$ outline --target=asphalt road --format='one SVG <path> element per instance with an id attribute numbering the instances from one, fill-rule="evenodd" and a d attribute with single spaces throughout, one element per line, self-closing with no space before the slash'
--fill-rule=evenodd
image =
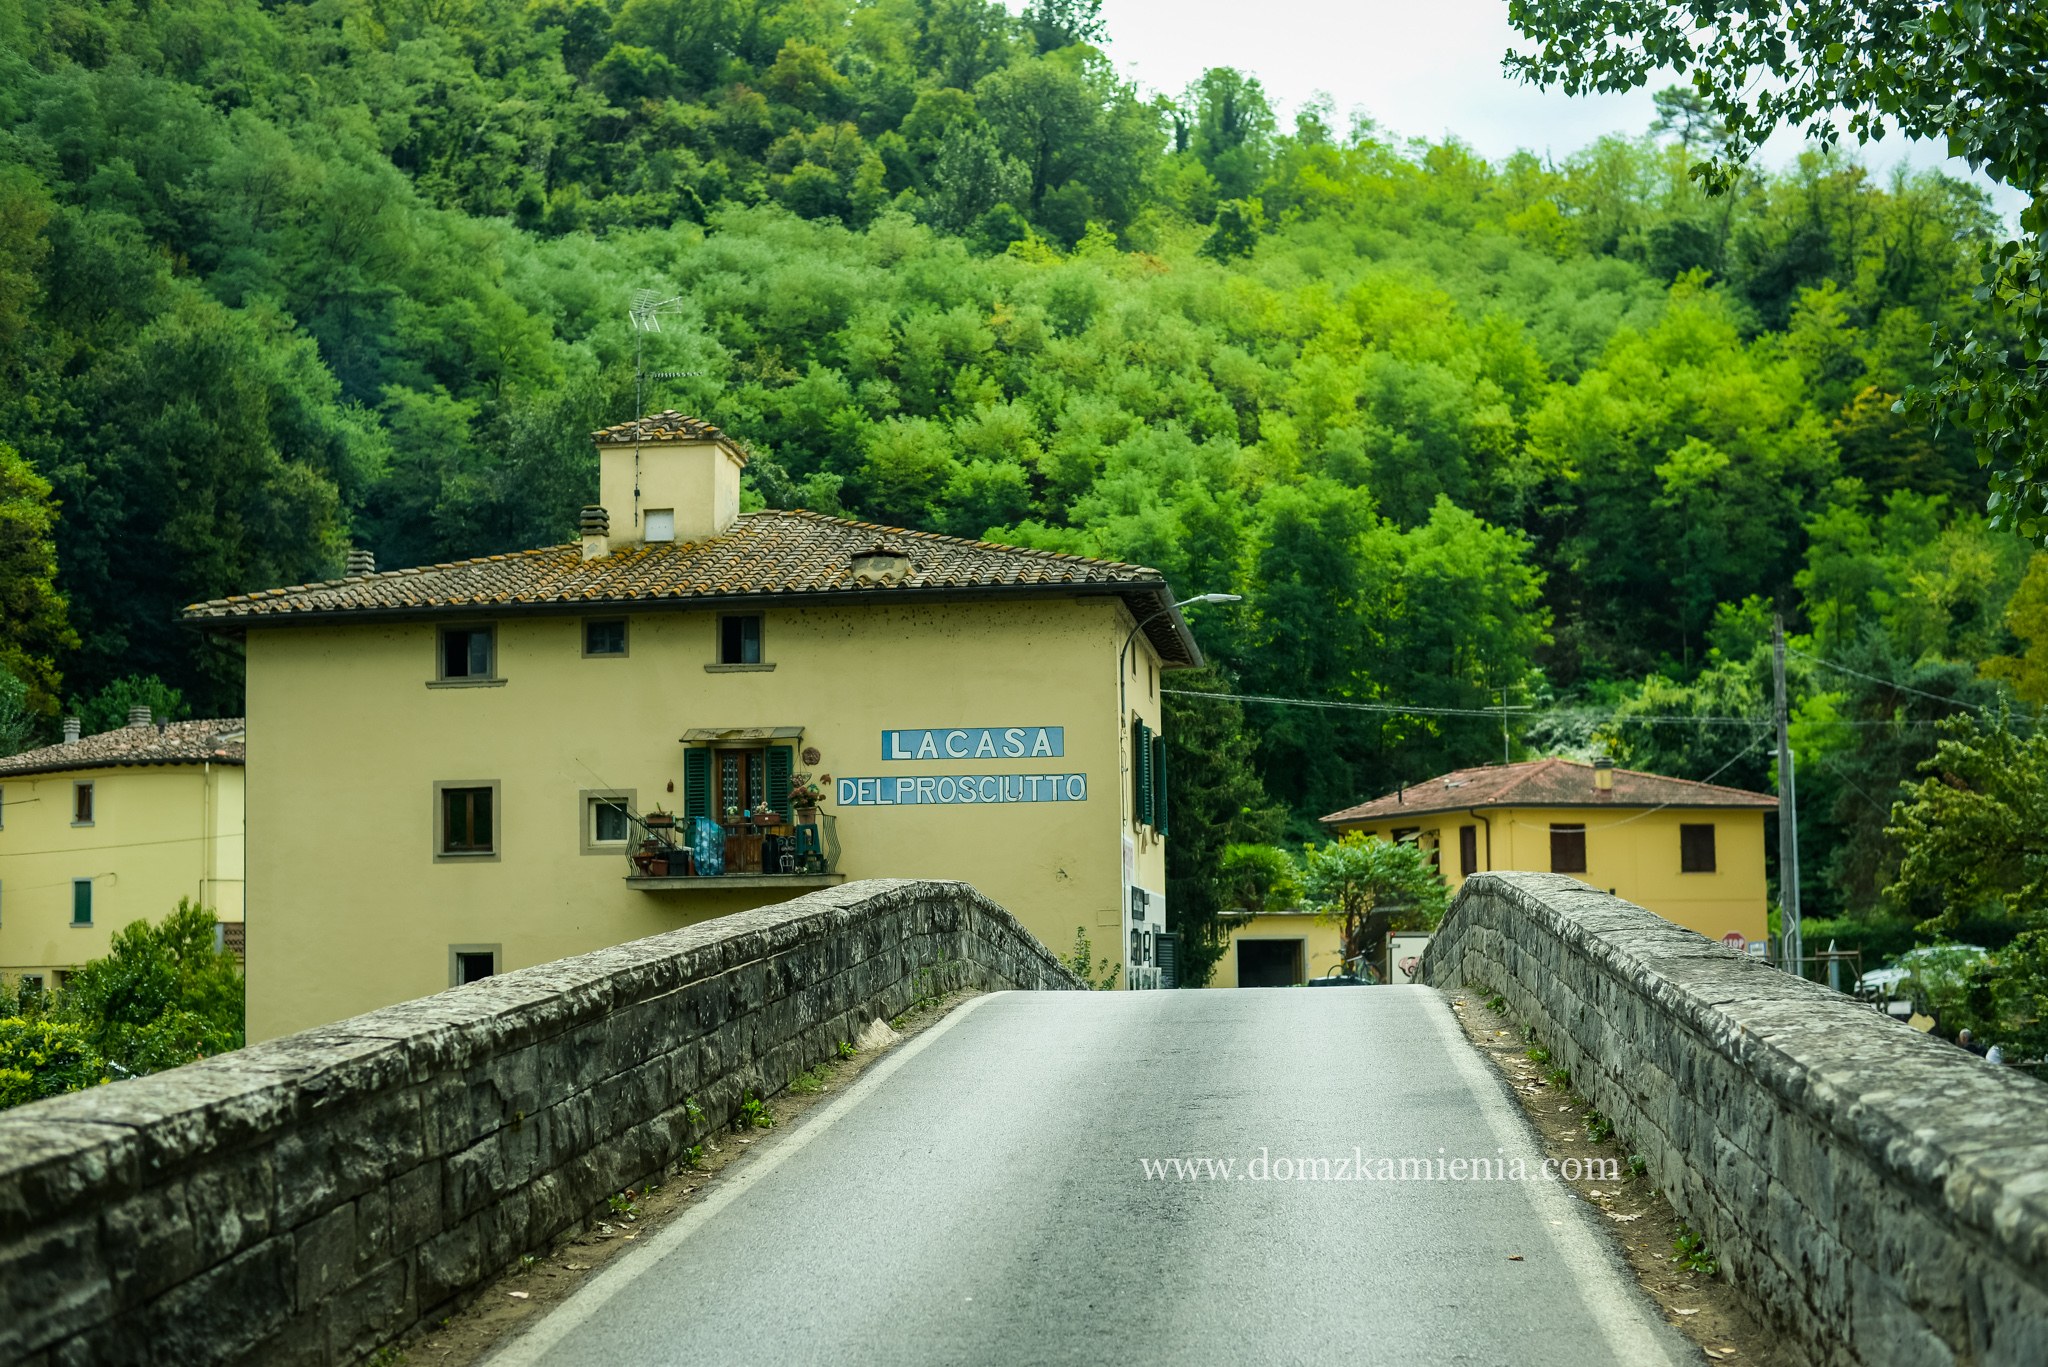
<path id="1" fill-rule="evenodd" d="M 1657 1317 L 1563 1184 L 1543 1181 L 1337 1180 L 1344 1159 L 1422 1159 L 1543 1157 L 1532 1130 L 1462 1034 L 1441 994 L 1419 987 L 1126 993 L 1006 993 L 974 1000 L 866 1071 L 845 1093 L 721 1178 L 705 1201 L 621 1259 L 493 1358 L 492 1367 L 619 1367 L 623 1364 L 1360 1362 L 1582 1367 L 1698 1360 Z M 1212 1158 L 1233 1163 L 1231 1180 L 1147 1177 L 1145 1159 Z M 1330 1158 L 1331 1180 L 1279 1180 L 1277 1159 Z"/>

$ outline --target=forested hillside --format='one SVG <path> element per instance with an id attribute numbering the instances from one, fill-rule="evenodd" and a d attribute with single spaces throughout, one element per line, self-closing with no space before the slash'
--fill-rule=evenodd
<path id="1" fill-rule="evenodd" d="M 153 674 L 204 713 L 240 706 L 238 658 L 172 622 L 186 601 L 335 574 L 351 542 L 391 567 L 561 541 L 596 485 L 588 432 L 633 410 L 632 293 L 681 299 L 646 348 L 650 368 L 694 372 L 654 388 L 648 405 L 701 412 L 752 447 L 755 500 L 1158 564 L 1183 592 L 1240 591 L 1246 603 L 1196 620 L 1232 691 L 1443 711 L 1176 704 L 1200 785 L 1220 830 L 1264 836 L 1402 781 L 1502 756 L 1505 701 L 1511 753 L 1609 747 L 1626 762 L 1765 788 L 1770 605 L 1793 623 L 1818 910 L 1868 909 L 1885 879 L 1884 812 L 1957 705 L 2042 696 L 2048 569 L 2027 578 L 2027 548 L 1982 526 L 1982 482 L 1966 441 L 1893 412 L 1893 399 L 1928 375 L 1930 329 L 1967 322 L 1989 211 L 1976 189 L 1934 174 L 1878 178 L 1844 157 L 1814 155 L 1710 199 L 1684 173 L 1718 131 L 1677 96 L 1656 131 L 1628 130 L 1557 162 L 1406 141 L 1314 105 L 1283 129 L 1258 83 L 1221 66 L 1174 98 L 1148 97 L 1118 77 L 1087 0 L 1048 0 L 1018 18 L 982 0 L 154 0 L 32 0 L 0 7 L 0 653 L 42 726 L 60 705 Z M 1216 760 L 1248 752 L 1257 782 Z"/>

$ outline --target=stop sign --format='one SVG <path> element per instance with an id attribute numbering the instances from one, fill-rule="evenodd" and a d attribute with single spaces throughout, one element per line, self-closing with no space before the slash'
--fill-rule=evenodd
<path id="1" fill-rule="evenodd" d="M 1745 949 L 1746 940 L 1743 934 L 1731 931 L 1722 937 L 1722 943 L 1730 948 L 1739 952 Z"/>

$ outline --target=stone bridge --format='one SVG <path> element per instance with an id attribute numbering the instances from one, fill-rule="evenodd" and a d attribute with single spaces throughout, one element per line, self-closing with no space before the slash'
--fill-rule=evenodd
<path id="1" fill-rule="evenodd" d="M 1451 1343 L 1474 1361 L 1647 1363 L 1696 1360 L 1628 1282 L 1581 1203 L 1556 1183 L 1153 1183 L 1142 1165 L 1184 1155 L 1502 1152 L 1535 1139 L 1435 989 L 1503 995 L 1645 1157 L 1682 1217 L 1708 1235 L 1737 1289 L 1820 1363 L 2048 1363 L 2048 1103 L 2041 1088 L 1557 875 L 1496 874 L 1471 878 L 1424 962 L 1431 988 L 1083 994 L 1069 972 L 1002 910 L 960 883 L 868 881 L 490 980 L 148 1078 L 0 1112 L 0 1363 L 354 1364 L 470 1301 L 487 1281 L 606 1211 L 607 1196 L 672 1168 L 754 1096 L 770 1096 L 872 1020 L 954 987 L 993 989 L 906 1046 L 714 1189 L 725 1192 L 645 1241 L 499 1353 L 501 1365 L 725 1361 L 764 1353 L 817 1361 L 1098 1360 L 1440 1360 Z"/>

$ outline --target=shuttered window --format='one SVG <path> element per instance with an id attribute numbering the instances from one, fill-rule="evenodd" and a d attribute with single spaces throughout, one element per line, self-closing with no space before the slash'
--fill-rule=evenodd
<path id="1" fill-rule="evenodd" d="M 1681 846 L 1681 871 L 1688 873 L 1711 873 L 1716 871 L 1715 828 L 1712 824 L 1684 824 L 1680 826 Z"/>
<path id="2" fill-rule="evenodd" d="M 793 821 L 791 786 L 794 755 L 793 746 L 770 746 L 766 752 L 767 801 L 785 824 Z"/>
<path id="3" fill-rule="evenodd" d="M 711 791 L 711 750 L 701 746 L 693 746 L 684 751 L 684 797 L 682 808 L 685 817 L 707 817 L 712 814 Z"/>
<path id="4" fill-rule="evenodd" d="M 1478 851 L 1477 826 L 1466 825 L 1459 828 L 1460 869 L 1461 877 L 1469 877 L 1478 871 Z"/>
<path id="5" fill-rule="evenodd" d="M 1142 719 L 1133 719 L 1132 738 L 1133 820 L 1136 825 L 1142 826 L 1151 824 L 1153 802 L 1152 787 L 1152 755 L 1149 741 L 1150 731 Z"/>
<path id="6" fill-rule="evenodd" d="M 1152 737 L 1152 770 L 1151 775 L 1154 792 L 1154 828 L 1161 837 L 1168 835 L 1168 784 L 1165 743 L 1162 735 L 1155 733 Z"/>
<path id="7" fill-rule="evenodd" d="M 1551 825 L 1550 830 L 1551 856 L 1551 871 L 1563 873 L 1582 873 L 1587 871 L 1586 834 L 1584 825 Z"/>

